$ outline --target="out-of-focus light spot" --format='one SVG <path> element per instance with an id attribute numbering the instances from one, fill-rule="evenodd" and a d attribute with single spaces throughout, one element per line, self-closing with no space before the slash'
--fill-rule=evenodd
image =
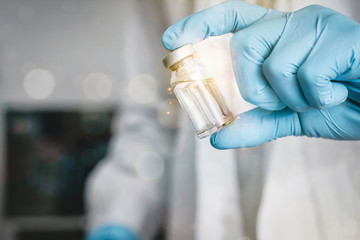
<path id="1" fill-rule="evenodd" d="M 172 101 L 169 101 L 169 104 L 172 104 Z"/>
<path id="2" fill-rule="evenodd" d="M 86 97 L 93 100 L 103 100 L 109 97 L 113 86 L 112 79 L 111 81 L 110 77 L 103 73 L 99 72 L 95 72 L 90 74 L 83 80 L 83 91 Z"/>
<path id="3" fill-rule="evenodd" d="M 44 99 L 51 95 L 51 94 L 54 90 L 55 86 L 55 79 L 53 75 L 49 70 L 43 69 L 34 69 L 32 70 L 26 74 L 24 81 L 24 88 L 26 93 L 31 97 L 35 99 Z"/>
<path id="4" fill-rule="evenodd" d="M 174 129 L 178 127 L 179 126 L 179 122 L 177 118 L 178 114 L 179 106 L 178 100 L 174 99 L 164 101 L 159 105 L 158 112 L 158 119 L 159 123 L 165 127 L 170 129 Z"/>
<path id="5" fill-rule="evenodd" d="M 171 94 L 172 96 L 172 88 L 171 87 L 167 87 L 169 88 L 167 89 L 170 96 Z"/>
<path id="6" fill-rule="evenodd" d="M 235 117 L 238 119 L 240 119 L 240 116 Z"/>
<path id="7" fill-rule="evenodd" d="M 357 234 L 359 227 L 358 223 L 354 220 L 350 219 L 344 222 L 343 227 L 342 227 L 344 235 L 347 237 L 352 237 L 356 234 Z"/>
<path id="8" fill-rule="evenodd" d="M 119 140 L 111 142 L 112 146 L 109 149 L 108 156 L 119 157 L 125 161 L 121 161 L 121 166 L 131 171 L 135 171 L 135 165 L 134 161 L 139 157 L 139 153 L 142 153 L 147 151 L 151 151 L 151 149 L 154 149 L 154 142 L 150 140 L 146 139 L 142 137 L 136 136 L 130 134 L 124 134 Z"/>
<path id="9" fill-rule="evenodd" d="M 146 74 L 141 74 L 134 76 L 130 81 L 128 86 L 128 90 L 129 94 L 133 101 L 142 104 L 149 104 L 156 100 L 156 99 L 158 95 L 159 88 L 158 84 L 156 80 L 153 76 Z"/>
<path id="10" fill-rule="evenodd" d="M 164 169 L 164 161 L 162 157 L 158 154 L 154 152 L 143 152 L 136 160 L 135 167 L 137 175 L 141 178 L 145 180 L 154 180 L 162 176 Z"/>

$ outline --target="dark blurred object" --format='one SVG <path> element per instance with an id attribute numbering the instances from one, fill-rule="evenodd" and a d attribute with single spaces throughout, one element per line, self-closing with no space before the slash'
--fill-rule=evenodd
<path id="1" fill-rule="evenodd" d="M 54 231 L 50 232 L 48 231 L 28 232 L 24 231 L 18 233 L 16 239 L 19 240 L 70 240 L 77 240 L 85 238 L 82 231 Z"/>
<path id="2" fill-rule="evenodd" d="M 68 215 L 80 215 L 84 214 L 83 197 L 83 192 L 85 180 L 88 174 L 96 164 L 100 160 L 106 155 L 108 142 L 111 136 L 111 124 L 112 112 L 32 112 L 25 112 L 7 111 L 6 116 L 7 127 L 6 142 L 6 160 L 7 170 L 5 200 L 5 211 L 7 216 L 11 216 Z"/>
<path id="3" fill-rule="evenodd" d="M 84 186 L 87 175 L 101 159 L 105 157 L 111 135 L 111 123 L 114 111 L 110 109 L 103 109 L 99 111 L 48 111 L 44 110 L 28 111 L 22 111 L 10 110 L 5 113 L 6 126 L 5 143 L 5 166 L 4 217 L 14 228 L 13 234 L 16 240 L 49 239 L 83 239 L 84 217 Z"/>

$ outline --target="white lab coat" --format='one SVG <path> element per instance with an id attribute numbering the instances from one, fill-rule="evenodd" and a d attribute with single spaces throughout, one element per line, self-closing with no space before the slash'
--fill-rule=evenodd
<path id="1" fill-rule="evenodd" d="M 88 229 L 93 229 L 105 224 L 115 223 L 129 227 L 143 239 L 151 239 L 159 226 L 164 225 L 168 240 L 216 240 L 229 239 L 294 240 L 298 239 L 317 240 L 360 239 L 360 143 L 296 137 L 285 138 L 253 148 L 237 150 L 219 151 L 212 148 L 207 140 L 197 140 L 191 127 L 180 112 L 178 116 L 180 128 L 173 130 L 164 127 L 159 120 L 158 106 L 165 99 L 171 97 L 165 95 L 145 104 L 128 101 L 127 91 L 123 92 L 126 105 L 120 117 L 114 122 L 116 134 L 112 141 L 110 153 L 96 168 L 87 182 Z M 130 22 L 128 41 L 138 48 L 135 52 L 128 52 L 128 67 L 133 71 L 129 75 L 140 73 L 152 74 L 159 78 L 168 77 L 160 68 L 160 37 L 162 33 L 161 21 L 167 21 L 168 25 L 188 14 L 194 6 L 196 10 L 203 8 L 208 5 L 208 1 L 196 1 L 195 6 L 188 1 L 166 1 L 163 5 L 158 1 L 140 2 L 135 8 L 148 4 L 145 11 L 135 17 L 136 22 Z M 354 0 L 311 1 L 279 0 L 274 3 L 275 8 L 286 11 L 295 10 L 310 4 L 316 3 L 333 8 L 349 16 L 354 16 L 355 9 L 360 10 L 360 5 Z M 161 176 L 152 180 L 144 179 L 139 167 L 137 159 L 149 152 L 158 154 L 164 161 L 165 170 Z M 145 167 L 151 172 L 151 164 Z M 215 41 L 226 42 L 226 38 Z M 160 88 L 167 89 L 166 83 Z M 161 17 L 160 10 L 166 14 Z"/>

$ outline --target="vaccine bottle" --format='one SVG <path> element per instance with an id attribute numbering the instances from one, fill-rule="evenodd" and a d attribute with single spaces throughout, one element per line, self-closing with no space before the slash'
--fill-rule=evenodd
<path id="1" fill-rule="evenodd" d="M 195 52 L 191 44 L 189 44 L 175 50 L 168 54 L 163 60 L 165 67 L 171 69 L 171 79 L 170 83 L 174 93 L 183 109 L 191 120 L 195 129 L 197 136 L 201 139 L 211 135 L 234 121 L 234 116 L 227 105 L 214 79 L 210 77 L 205 68 L 205 67 L 198 63 L 194 56 Z"/>

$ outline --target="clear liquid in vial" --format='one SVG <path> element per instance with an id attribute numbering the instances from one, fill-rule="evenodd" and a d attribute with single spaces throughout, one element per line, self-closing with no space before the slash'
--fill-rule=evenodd
<path id="1" fill-rule="evenodd" d="M 225 126 L 233 122 L 234 116 L 228 108 L 221 93 L 218 89 L 214 80 L 215 79 L 205 79 L 201 81 L 179 81 L 172 85 L 175 94 L 182 107 L 191 120 L 195 128 L 197 136 L 200 138 L 204 138 L 216 132 Z"/>

